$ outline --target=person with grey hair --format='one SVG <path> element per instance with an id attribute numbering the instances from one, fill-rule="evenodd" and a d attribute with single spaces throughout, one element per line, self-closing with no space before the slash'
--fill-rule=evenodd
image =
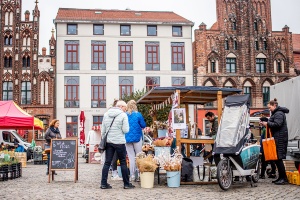
<path id="1" fill-rule="evenodd" d="M 129 131 L 129 127 L 128 118 L 126 114 L 127 104 L 123 101 L 119 100 L 116 104 L 116 107 L 111 108 L 104 114 L 101 131 L 102 139 L 107 133 L 107 140 L 105 154 L 105 162 L 102 171 L 101 185 L 100 188 L 103 189 L 110 189 L 113 187 L 107 183 L 109 169 L 115 152 L 116 152 L 120 162 L 123 181 L 124 185 L 124 189 L 131 189 L 136 187 L 130 183 L 128 173 L 126 159 L 125 134 Z"/>
<path id="2" fill-rule="evenodd" d="M 129 160 L 130 165 L 129 170 L 130 168 L 130 179 L 132 180 L 139 181 L 138 171 L 135 162 L 136 164 L 135 158 L 137 153 L 140 153 L 142 150 L 142 146 L 143 136 L 142 129 L 146 127 L 146 124 L 144 119 L 141 113 L 139 112 L 138 111 L 136 103 L 134 100 L 130 100 L 127 104 L 127 114 L 130 128 L 128 133 L 126 135 L 125 133 L 126 143 L 126 148 Z"/>

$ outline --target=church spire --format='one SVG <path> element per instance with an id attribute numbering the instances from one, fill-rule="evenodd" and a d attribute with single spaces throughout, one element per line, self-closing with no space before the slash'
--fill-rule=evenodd
<path id="1" fill-rule="evenodd" d="M 40 17 L 40 12 L 38 8 L 38 2 L 39 4 L 38 0 L 35 0 L 35 5 L 36 3 L 35 8 L 33 12 L 33 16 L 38 17 Z"/>

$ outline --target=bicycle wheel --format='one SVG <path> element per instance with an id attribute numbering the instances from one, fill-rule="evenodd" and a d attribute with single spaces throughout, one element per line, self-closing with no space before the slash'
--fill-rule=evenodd
<path id="1" fill-rule="evenodd" d="M 259 181 L 259 178 L 261 170 L 261 161 L 262 160 L 258 159 L 255 172 L 251 177 L 253 182 L 256 183 Z"/>
<path id="2" fill-rule="evenodd" d="M 232 170 L 230 164 L 230 160 L 228 159 L 222 159 L 219 163 L 217 167 L 217 178 L 219 186 L 224 190 L 228 190 L 230 187 L 232 183 Z"/>

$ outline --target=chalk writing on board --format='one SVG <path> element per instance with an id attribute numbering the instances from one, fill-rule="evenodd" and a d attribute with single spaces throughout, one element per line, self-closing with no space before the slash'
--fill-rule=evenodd
<path id="1" fill-rule="evenodd" d="M 52 143 L 52 157 L 51 168 L 56 169 L 74 169 L 75 167 L 76 160 L 75 159 L 76 145 L 76 141 L 72 140 L 54 140 Z"/>

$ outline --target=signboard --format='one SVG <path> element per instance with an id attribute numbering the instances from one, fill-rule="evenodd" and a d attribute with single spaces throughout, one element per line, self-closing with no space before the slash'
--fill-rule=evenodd
<path id="1" fill-rule="evenodd" d="M 75 170 L 75 183 L 77 179 L 78 181 L 78 138 L 76 137 L 77 138 L 59 139 L 52 139 L 51 143 L 50 158 L 49 170 L 52 172 L 58 170 Z M 49 173 L 49 183 L 50 181 L 50 177 L 52 174 L 52 180 L 54 180 L 54 173 Z"/>

